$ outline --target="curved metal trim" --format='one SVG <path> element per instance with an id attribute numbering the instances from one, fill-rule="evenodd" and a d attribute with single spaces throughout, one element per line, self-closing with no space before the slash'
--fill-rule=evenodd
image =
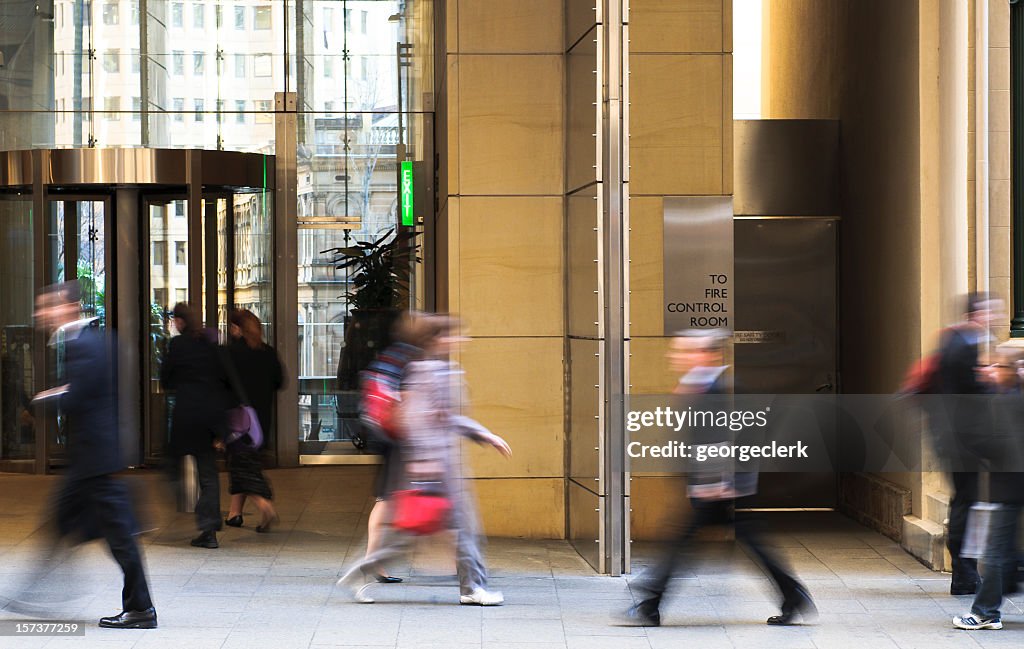
<path id="1" fill-rule="evenodd" d="M 107 149 L 87 149 L 61 149 L 43 150 L 42 184 L 47 185 L 108 185 L 112 186 L 183 185 L 187 183 L 187 149 L 111 148 Z M 201 180 L 204 186 L 263 189 L 273 190 L 275 183 L 275 156 L 239 152 L 199 150 L 204 174 Z M 0 151 L 0 188 L 31 185 L 33 181 L 31 151 Z"/>

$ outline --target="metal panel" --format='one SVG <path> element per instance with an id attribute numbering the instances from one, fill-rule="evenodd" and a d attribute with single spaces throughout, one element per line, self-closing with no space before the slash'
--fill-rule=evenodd
<path id="1" fill-rule="evenodd" d="M 621 575 L 624 569 L 625 519 L 624 483 L 625 471 L 625 434 L 622 395 L 626 393 L 625 374 L 625 330 L 626 326 L 625 301 L 625 240 L 628 226 L 624 221 L 624 187 L 622 174 L 623 52 L 624 45 L 621 0 L 607 0 L 605 7 L 606 39 L 604 81 L 605 94 L 604 109 L 606 118 L 602 135 L 605 139 L 603 159 L 603 193 L 605 197 L 602 245 L 605 261 L 603 268 L 604 319 L 605 325 L 602 333 L 605 339 L 603 392 L 606 439 L 602 480 L 603 493 L 607 494 L 607 515 L 601 518 L 605 524 L 605 542 L 606 571 L 613 576 Z"/>
<path id="2" fill-rule="evenodd" d="M 600 54 L 600 40 L 603 36 L 603 28 L 599 26 L 587 34 L 566 56 L 566 190 L 571 192 L 601 179 L 597 162 L 601 159 L 602 139 L 599 135 L 602 105 L 599 101 L 602 80 L 598 75 L 598 58 Z"/>
<path id="3" fill-rule="evenodd" d="M 664 199 L 664 331 L 668 336 L 685 329 L 732 328 L 733 220 L 731 196 L 695 196 L 691 197 L 668 197 Z"/>
<path id="4" fill-rule="evenodd" d="M 115 253 L 116 293 L 121 299 L 115 300 L 118 346 L 117 350 L 119 431 L 124 461 L 129 465 L 141 464 L 141 429 L 142 397 L 141 358 L 149 355 L 141 353 L 141 307 L 144 302 L 141 298 L 139 260 L 149 256 L 140 250 L 140 195 L 138 190 L 118 189 L 115 196 L 116 206 Z"/>
<path id="5" fill-rule="evenodd" d="M 600 390 L 602 367 L 600 340 L 569 339 L 569 418 L 567 429 L 569 440 L 569 476 L 597 491 L 601 460 L 602 428 L 602 404 Z"/>
<path id="6" fill-rule="evenodd" d="M 570 47 L 584 36 L 593 26 L 601 21 L 600 13 L 602 4 L 597 0 L 565 0 L 565 45 Z"/>
<path id="7" fill-rule="evenodd" d="M 0 153 L 0 187 L 11 187 L 28 186 L 32 184 L 34 179 L 33 168 L 33 158 L 30 151 L 7 151 Z"/>
<path id="8" fill-rule="evenodd" d="M 571 479 L 568 483 L 568 519 L 569 524 L 568 537 L 573 546 L 582 557 L 598 572 L 606 572 L 604 558 L 602 514 L 604 498 Z"/>
<path id="9" fill-rule="evenodd" d="M 56 149 L 47 151 L 47 163 L 40 168 L 44 184 L 77 186 L 97 184 L 123 186 L 147 185 L 178 186 L 186 184 L 188 171 L 186 160 L 190 150 L 131 148 L 109 149 L 92 148 L 88 149 Z M 248 153 L 196 150 L 206 170 L 202 181 L 206 185 L 273 189 L 275 184 L 274 157 Z M 0 187 L 27 186 L 33 182 L 31 151 L 9 151 L 0 153 Z"/>
<path id="10" fill-rule="evenodd" d="M 277 92 L 275 96 L 275 144 L 277 153 L 274 234 L 274 322 L 275 345 L 279 352 L 286 373 L 295 378 L 298 368 L 298 326 L 296 312 L 298 302 L 297 273 L 297 186 L 296 155 L 297 133 L 296 92 Z M 277 394 L 277 453 L 278 467 L 298 466 L 298 380 L 289 380 Z"/>
<path id="11" fill-rule="evenodd" d="M 586 189 L 568 196 L 566 201 L 567 273 L 567 327 L 569 336 L 593 338 L 598 337 L 600 314 L 603 303 L 603 297 L 599 290 L 601 269 L 599 259 L 599 221 L 601 201 L 598 192 L 600 186 L 592 185 Z"/>
<path id="12" fill-rule="evenodd" d="M 750 332 L 734 345 L 735 371 L 737 391 L 768 394 L 777 393 L 807 394 L 838 391 L 837 364 L 837 235 L 839 220 L 830 218 L 736 219 L 735 225 L 736 325 L 738 331 Z M 830 473 L 766 474 L 761 475 L 759 492 L 754 502 L 761 507 L 833 507 L 836 503 L 836 475 Z"/>
<path id="13" fill-rule="evenodd" d="M 736 120 L 734 124 L 734 206 L 736 215 L 778 215 L 815 216 L 840 214 L 839 156 L 839 122 L 834 120 Z"/>

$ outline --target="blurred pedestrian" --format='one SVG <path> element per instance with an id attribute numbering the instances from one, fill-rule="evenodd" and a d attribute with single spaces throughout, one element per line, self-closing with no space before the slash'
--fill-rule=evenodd
<path id="1" fill-rule="evenodd" d="M 121 614 L 100 619 L 99 626 L 109 628 L 157 628 L 157 616 L 146 579 L 141 550 L 133 535 L 138 529 L 126 485 L 113 475 L 126 467 L 121 458 L 117 421 L 116 348 L 109 333 L 100 328 L 98 318 L 81 318 L 79 287 L 75 281 L 52 286 L 36 299 L 36 320 L 51 336 L 51 345 L 63 340 L 65 348 L 66 383 L 36 395 L 36 401 L 56 400 L 68 420 L 68 470 L 62 481 L 56 500 L 57 536 L 53 548 L 62 540 L 77 542 L 103 538 L 124 574 Z"/>
<path id="2" fill-rule="evenodd" d="M 769 625 L 790 625 L 802 616 L 806 619 L 816 615 L 816 609 L 807 590 L 790 572 L 781 559 L 761 543 L 757 520 L 747 513 L 736 514 L 737 504 L 756 493 L 757 474 L 749 471 L 734 471 L 735 467 L 716 464 L 704 467 L 694 466 L 687 476 L 687 490 L 692 510 L 688 515 L 680 513 L 680 519 L 672 526 L 670 539 L 661 547 L 662 556 L 650 570 L 630 585 L 640 593 L 640 600 L 625 613 L 628 621 L 645 626 L 659 626 L 661 622 L 660 605 L 673 572 L 678 569 L 683 553 L 689 549 L 697 532 L 707 525 L 725 522 L 733 523 L 737 540 L 747 546 L 756 560 L 768 574 L 781 594 L 781 614 L 767 618 Z M 668 357 L 671 368 L 682 376 L 675 392 L 680 395 L 693 395 L 695 410 L 717 409 L 701 407 L 701 403 L 730 392 L 725 353 L 730 332 L 722 330 L 690 330 L 681 333 L 672 340 Z M 731 443 L 730 431 L 712 427 L 692 440 L 696 444 L 713 446 Z"/>
<path id="3" fill-rule="evenodd" d="M 283 369 L 275 349 L 263 341 L 261 321 L 249 310 L 232 311 L 229 326 L 229 344 L 227 348 L 229 383 L 237 384 L 236 390 L 243 392 L 234 396 L 241 402 L 247 402 L 255 411 L 264 436 L 272 431 L 275 395 L 284 385 Z M 273 495 L 271 488 L 263 473 L 260 452 L 254 448 L 228 448 L 227 459 L 230 478 L 229 491 L 231 498 L 229 513 L 225 523 L 233 527 L 240 527 L 244 524 L 243 511 L 247 498 L 251 498 L 261 515 L 261 522 L 255 529 L 260 533 L 269 531 L 279 518 L 272 503 Z"/>
<path id="4" fill-rule="evenodd" d="M 967 298 L 964 318 L 960 323 L 945 330 L 939 352 L 937 394 L 950 395 L 932 406 L 932 425 L 936 427 L 950 427 L 950 447 L 942 451 L 951 467 L 950 478 L 953 490 L 948 520 L 947 545 L 952 563 L 951 595 L 976 594 L 980 579 L 975 559 L 961 557 L 968 512 L 972 504 L 978 500 L 978 485 L 979 475 L 975 443 L 988 434 L 991 426 L 987 403 L 977 396 L 995 392 L 991 377 L 982 370 L 981 355 L 992 339 L 992 329 L 1005 322 L 1003 301 L 986 293 L 972 293 Z M 936 407 L 943 412 L 942 421 L 935 417 Z"/>
<path id="5" fill-rule="evenodd" d="M 986 530 L 975 529 L 978 538 L 986 539 L 981 561 L 980 582 L 970 612 L 953 618 L 953 626 L 965 630 L 1002 629 L 1000 606 L 1005 594 L 1016 593 L 1019 561 L 1018 542 L 1018 527 L 1024 500 L 1024 400 L 1021 393 L 1021 382 L 1017 368 L 1023 352 L 1018 348 L 1002 347 L 996 353 L 997 361 L 988 367 L 988 374 L 996 393 L 986 400 L 992 404 L 992 428 L 981 442 L 975 443 L 975 448 L 985 461 L 988 472 L 988 507 L 972 510 L 972 516 L 978 517 L 971 526 L 986 526 Z"/>
<path id="6" fill-rule="evenodd" d="M 168 448 L 172 483 L 180 479 L 183 457 L 194 456 L 198 476 L 199 496 L 195 509 L 196 523 L 200 534 L 190 542 L 192 546 L 213 549 L 219 547 L 216 534 L 222 527 L 216 448 L 223 448 L 225 410 L 228 403 L 224 369 L 219 357 L 215 338 L 203 329 L 195 312 L 186 303 L 178 303 L 172 311 L 173 323 L 179 334 L 170 340 L 161 369 L 160 382 L 165 390 L 174 391 L 175 400 Z"/>
<path id="7" fill-rule="evenodd" d="M 462 340 L 458 335 L 458 323 L 453 318 L 437 315 L 417 315 L 408 320 L 401 335 L 403 341 L 423 351 L 421 355 L 407 364 L 402 384 L 399 455 L 404 493 L 422 491 L 422 485 L 431 485 L 434 494 L 444 498 L 451 504 L 444 526 L 456 532 L 456 562 L 460 585 L 460 604 L 490 606 L 503 604 L 504 598 L 500 592 L 487 590 L 487 573 L 482 551 L 476 507 L 463 473 L 460 442 L 463 437 L 492 446 L 508 458 L 512 451 L 505 441 L 476 422 L 459 414 L 460 405 L 466 403 L 461 370 L 448 356 Z M 402 512 L 397 504 L 391 513 L 393 526 L 385 529 L 377 549 L 348 569 L 337 584 L 349 589 L 357 602 L 370 603 L 374 601 L 366 591 L 373 582 L 365 583 L 368 577 L 384 574 L 387 562 L 406 551 L 413 537 L 395 527 L 404 528 L 402 516 L 416 517 L 430 515 L 422 511 Z"/>
<path id="8" fill-rule="evenodd" d="M 392 495 L 401 485 L 401 465 L 397 441 L 393 432 L 379 429 L 379 424 L 368 423 L 365 416 L 361 422 L 370 434 L 370 443 L 381 460 L 374 489 L 375 502 L 367 523 L 367 551 L 365 556 L 369 558 L 380 548 L 382 538 L 393 513 Z M 370 364 L 362 379 L 364 383 L 369 380 L 384 381 L 394 394 L 400 394 L 402 382 L 409 362 L 422 356 L 423 350 L 415 345 L 423 343 L 415 340 L 412 328 L 412 314 L 404 313 L 395 321 L 391 334 L 391 342 Z M 382 568 L 373 576 L 381 583 L 401 583 L 402 579 L 386 572 Z"/>

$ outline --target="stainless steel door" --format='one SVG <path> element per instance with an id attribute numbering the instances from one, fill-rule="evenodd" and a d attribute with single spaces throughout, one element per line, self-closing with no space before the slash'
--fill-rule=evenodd
<path id="1" fill-rule="evenodd" d="M 735 220 L 735 363 L 737 392 L 763 394 L 806 394 L 838 391 L 837 362 L 837 268 L 838 218 L 739 218 Z M 756 502 L 758 507 L 835 507 L 837 500 L 837 475 L 833 473 L 763 473 Z"/>

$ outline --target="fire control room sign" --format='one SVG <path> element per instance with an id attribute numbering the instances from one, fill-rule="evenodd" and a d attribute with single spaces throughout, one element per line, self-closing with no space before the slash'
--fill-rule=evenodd
<path id="1" fill-rule="evenodd" d="M 665 197 L 664 202 L 664 332 L 668 337 L 685 329 L 726 329 L 731 331 L 734 325 L 733 308 L 733 209 L 731 196 L 696 196 L 692 197 Z"/>

